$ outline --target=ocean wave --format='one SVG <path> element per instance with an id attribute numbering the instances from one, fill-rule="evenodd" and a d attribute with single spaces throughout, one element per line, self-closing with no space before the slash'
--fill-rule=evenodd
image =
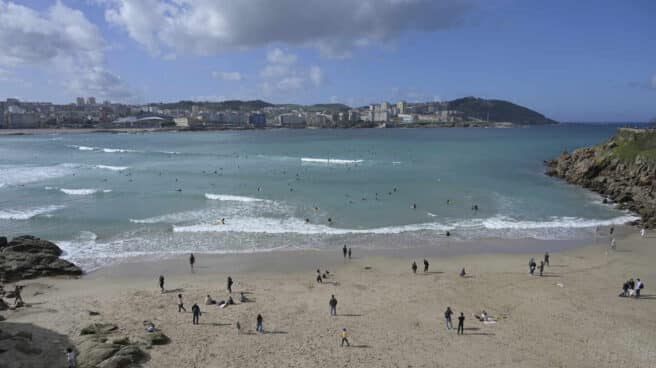
<path id="1" fill-rule="evenodd" d="M 354 160 L 343 159 L 323 158 L 310 158 L 304 157 L 300 159 L 303 163 L 322 164 L 331 165 L 329 164 L 342 165 L 351 165 L 358 164 L 364 162 L 364 161 L 360 159 Z"/>
<path id="2" fill-rule="evenodd" d="M 68 195 L 90 195 L 98 193 L 109 193 L 113 190 L 109 189 L 74 189 L 60 188 L 60 191 Z"/>
<path id="3" fill-rule="evenodd" d="M 243 217 L 228 218 L 224 225 L 217 222 L 178 226 L 173 226 L 173 232 L 228 232 L 251 233 L 282 234 L 290 233 L 305 235 L 338 235 L 361 234 L 399 234 L 409 232 L 429 231 L 441 233 L 446 231 L 455 232 L 475 232 L 485 236 L 485 231 L 513 231 L 513 237 L 519 237 L 523 236 L 541 238 L 547 236 L 554 236 L 552 229 L 575 229 L 592 228 L 599 226 L 621 225 L 639 219 L 631 214 L 610 219 L 586 219 L 570 217 L 555 217 L 547 221 L 521 221 L 506 217 L 500 216 L 484 219 L 478 219 L 449 223 L 442 223 L 432 222 L 404 225 L 362 229 L 339 228 L 318 224 L 307 223 L 303 220 L 295 218 Z M 535 230 L 542 230 L 549 231 L 547 235 L 535 232 Z"/>
<path id="4" fill-rule="evenodd" d="M 95 165 L 94 168 L 99 169 L 101 169 L 113 171 L 123 171 L 129 169 L 129 167 L 125 166 L 119 166 L 101 165 Z"/>
<path id="5" fill-rule="evenodd" d="M 0 219 L 5 220 L 27 220 L 35 217 L 41 215 L 47 214 L 64 208 L 64 206 L 54 205 L 39 207 L 19 209 L 6 209 L 0 210 Z"/>
<path id="6" fill-rule="evenodd" d="M 281 234 L 290 233 L 306 235 L 317 235 L 321 234 L 334 235 L 363 234 L 397 234 L 407 232 L 427 230 L 438 231 L 452 230 L 452 227 L 436 223 L 429 223 L 387 227 L 364 229 L 352 229 L 331 227 L 324 225 L 304 223 L 306 221 L 296 218 L 289 218 L 281 219 L 261 217 L 242 217 L 240 218 L 228 218 L 225 224 L 211 223 L 181 226 L 173 226 L 173 232 L 230 232 L 253 233 Z"/>
<path id="7" fill-rule="evenodd" d="M 73 167 L 63 164 L 51 166 L 24 166 L 0 167 L 0 186 L 9 186 L 26 184 L 46 180 L 70 175 L 74 173 Z"/>
<path id="8" fill-rule="evenodd" d="M 137 152 L 137 151 L 129 149 L 115 148 L 108 148 L 100 147 L 88 146 L 72 145 L 68 145 L 67 147 L 75 149 L 82 151 L 92 151 L 96 152 L 115 153 L 130 153 Z"/>
<path id="9" fill-rule="evenodd" d="M 549 220 L 545 221 L 526 221 L 518 220 L 505 216 L 497 216 L 483 220 L 481 225 L 487 229 L 499 230 L 504 229 L 542 229 L 565 228 L 591 228 L 599 226 L 608 226 L 612 225 L 625 224 L 639 219 L 639 217 L 632 215 L 625 215 L 609 219 L 588 219 L 573 217 L 553 217 Z"/>
<path id="10" fill-rule="evenodd" d="M 205 197 L 210 200 L 228 201 L 241 202 L 269 202 L 268 200 L 251 197 L 241 196 L 229 195 L 217 194 L 205 193 Z"/>

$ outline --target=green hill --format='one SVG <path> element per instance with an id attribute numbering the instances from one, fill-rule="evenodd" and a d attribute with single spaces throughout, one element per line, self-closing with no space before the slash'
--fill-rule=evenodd
<path id="1" fill-rule="evenodd" d="M 465 120 L 476 120 L 494 122 L 508 122 L 520 125 L 535 125 L 556 124 L 557 122 L 533 110 L 527 108 L 504 100 L 484 99 L 472 97 L 466 97 L 447 102 L 448 109 L 458 111 L 464 114 Z"/>

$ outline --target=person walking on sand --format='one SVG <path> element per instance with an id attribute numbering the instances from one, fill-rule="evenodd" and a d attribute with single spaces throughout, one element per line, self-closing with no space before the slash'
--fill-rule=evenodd
<path id="1" fill-rule="evenodd" d="M 529 262 L 529 272 L 532 276 L 533 275 L 536 267 L 536 263 L 533 257 L 532 257 Z"/>
<path id="2" fill-rule="evenodd" d="M 195 303 L 192 307 L 192 313 L 193 315 L 192 320 L 192 324 L 197 325 L 199 324 L 199 317 L 201 316 L 201 312 L 200 307 L 196 304 Z"/>
<path id="3" fill-rule="evenodd" d="M 182 294 L 178 294 L 178 312 L 180 313 L 182 311 L 186 312 L 186 310 L 183 303 L 183 299 Z"/>
<path id="4" fill-rule="evenodd" d="M 232 289 L 233 281 L 231 277 L 229 276 L 228 275 L 227 282 L 227 291 L 230 293 L 232 293 Z"/>
<path id="5" fill-rule="evenodd" d="M 461 312 L 460 316 L 458 318 L 458 326 L 457 333 L 462 335 L 463 333 L 464 335 L 464 322 L 465 318 L 464 313 Z"/>
<path id="6" fill-rule="evenodd" d="M 423 272 L 425 273 L 428 272 L 429 266 L 429 262 L 425 259 L 423 259 L 424 268 Z"/>
<path id="7" fill-rule="evenodd" d="M 329 302 L 330 310 L 330 315 L 332 316 L 336 316 L 337 313 L 336 312 L 337 300 L 333 294 Z"/>
<path id="8" fill-rule="evenodd" d="M 256 331 L 260 333 L 263 333 L 263 318 L 261 314 L 258 314 L 256 318 Z"/>
<path id="9" fill-rule="evenodd" d="M 159 286 L 161 290 L 161 293 L 164 293 L 165 291 L 164 286 L 165 280 L 163 275 L 160 275 L 159 278 Z"/>
<path id="10" fill-rule="evenodd" d="M 543 276 L 543 274 L 545 263 L 544 261 L 541 261 L 541 263 L 539 267 L 539 276 Z"/>
<path id="11" fill-rule="evenodd" d="M 341 345 L 339 346 L 343 347 L 346 342 L 347 347 L 350 347 L 350 342 L 349 344 L 347 329 L 345 328 L 343 328 L 341 332 Z"/>
<path id="12" fill-rule="evenodd" d="M 612 236 L 613 236 L 614 230 L 614 228 L 615 227 L 611 226 L 609 231 L 609 235 Z"/>
<path id="13" fill-rule="evenodd" d="M 348 251 L 346 245 L 345 243 L 342 250 L 343 252 L 344 259 L 346 259 Z"/>
<path id="14" fill-rule="evenodd" d="M 646 233 L 646 229 L 643 227 L 640 232 L 640 236 L 643 238 L 645 237 Z"/>
<path id="15" fill-rule="evenodd" d="M 349 247 L 348 250 L 348 259 L 351 260 L 352 256 L 352 248 Z"/>
<path id="16" fill-rule="evenodd" d="M 413 261 L 412 265 L 411 269 L 412 268 L 413 273 L 415 273 L 415 275 L 418 267 L 415 261 Z"/>
<path id="17" fill-rule="evenodd" d="M 194 271 L 194 269 L 195 257 L 193 253 L 191 253 L 189 259 L 190 267 L 192 274 Z"/>
<path id="18" fill-rule="evenodd" d="M 239 335 L 241 334 L 241 326 L 239 321 L 236 321 L 236 327 L 238 336 Z"/>
<path id="19" fill-rule="evenodd" d="M 544 262 L 546 266 L 549 266 L 550 256 L 548 252 L 545 252 L 544 258 Z"/>
<path id="20" fill-rule="evenodd" d="M 446 312 L 445 310 L 444 316 L 446 324 L 447 330 L 451 330 L 452 328 L 452 316 L 453 312 L 450 307 L 447 307 Z"/>
<path id="21" fill-rule="evenodd" d="M 612 250 L 616 250 L 616 242 L 615 238 L 612 238 L 610 246 Z"/>
<path id="22" fill-rule="evenodd" d="M 321 275 L 319 270 L 317 270 L 317 275 L 316 279 L 317 283 L 321 284 L 323 283 L 323 279 Z"/>

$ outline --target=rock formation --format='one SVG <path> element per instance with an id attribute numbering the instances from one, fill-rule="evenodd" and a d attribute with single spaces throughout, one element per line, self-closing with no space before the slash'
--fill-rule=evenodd
<path id="1" fill-rule="evenodd" d="M 571 153 L 565 152 L 555 159 L 546 162 L 547 167 L 546 174 L 564 179 L 568 182 L 590 189 L 604 196 L 604 200 L 616 204 L 619 208 L 631 210 L 641 216 L 641 220 L 637 224 L 656 229 L 656 131 L 639 129 L 620 129 L 616 135 L 605 142 L 592 147 L 578 149 Z"/>
<path id="2" fill-rule="evenodd" d="M 40 277 L 65 275 L 70 276 L 77 276 L 82 274 L 82 270 L 77 266 L 70 262 L 59 258 L 62 254 L 62 250 L 58 246 L 51 242 L 37 238 L 33 236 L 26 235 L 17 237 L 9 241 L 3 237 L 0 238 L 0 277 L 3 277 L 5 282 L 12 282 L 27 279 Z"/>

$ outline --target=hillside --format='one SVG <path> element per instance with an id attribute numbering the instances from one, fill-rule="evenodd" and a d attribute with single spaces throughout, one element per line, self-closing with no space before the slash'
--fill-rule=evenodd
<path id="1" fill-rule="evenodd" d="M 622 128 L 609 140 L 595 146 L 578 149 L 571 153 L 564 152 L 557 158 L 547 162 L 547 175 L 563 178 L 570 183 L 579 185 L 592 190 L 601 194 L 609 201 L 616 203 L 620 209 L 628 209 L 639 214 L 642 218 L 642 223 L 647 227 L 652 228 L 656 227 L 656 130 L 650 129 L 630 129 Z"/>
<path id="2" fill-rule="evenodd" d="M 477 120 L 493 122 L 508 122 L 520 125 L 536 125 L 555 124 L 558 123 L 533 110 L 507 101 L 490 99 L 484 99 L 472 97 L 466 97 L 447 102 L 448 110 L 453 110 L 461 112 L 465 115 L 465 120 Z"/>

